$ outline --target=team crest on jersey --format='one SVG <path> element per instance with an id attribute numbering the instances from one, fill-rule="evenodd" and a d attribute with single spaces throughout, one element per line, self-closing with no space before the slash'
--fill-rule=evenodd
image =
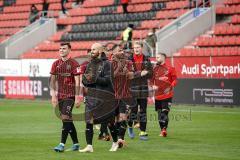
<path id="1" fill-rule="evenodd" d="M 71 69 L 71 65 L 68 64 L 66 67 L 68 71 L 69 70 Z"/>
<path id="2" fill-rule="evenodd" d="M 81 68 L 79 67 L 77 67 L 77 73 L 80 73 L 81 72 Z"/>

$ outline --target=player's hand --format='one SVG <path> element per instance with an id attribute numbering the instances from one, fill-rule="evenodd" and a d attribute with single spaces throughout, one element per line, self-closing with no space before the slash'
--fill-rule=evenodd
<path id="1" fill-rule="evenodd" d="M 83 95 L 87 95 L 88 91 L 88 88 L 87 87 L 83 87 Z"/>
<path id="2" fill-rule="evenodd" d="M 57 106 L 58 102 L 57 97 L 56 96 L 52 96 L 52 98 L 51 102 L 53 107 L 55 108 Z"/>
<path id="3" fill-rule="evenodd" d="M 134 73 L 132 72 L 128 72 L 127 75 L 128 79 L 133 79 L 134 77 Z"/>
<path id="4" fill-rule="evenodd" d="M 168 79 L 169 78 L 165 76 L 163 77 L 159 77 L 158 79 L 162 81 L 167 81 Z"/>
<path id="5" fill-rule="evenodd" d="M 141 77 L 146 76 L 148 73 L 148 71 L 144 70 L 141 72 Z"/>
<path id="6" fill-rule="evenodd" d="M 92 79 L 92 75 L 88 74 L 85 74 L 86 79 L 89 81 L 93 80 Z"/>
<path id="7" fill-rule="evenodd" d="M 80 102 L 80 98 L 81 97 L 77 96 L 75 98 L 75 104 L 76 108 L 80 108 L 81 100 Z"/>
<path id="8" fill-rule="evenodd" d="M 153 90 L 157 90 L 158 88 L 158 86 L 154 85 L 152 87 Z"/>
<path id="9" fill-rule="evenodd" d="M 123 73 L 126 74 L 127 74 L 128 70 L 129 69 L 125 66 L 123 69 Z"/>

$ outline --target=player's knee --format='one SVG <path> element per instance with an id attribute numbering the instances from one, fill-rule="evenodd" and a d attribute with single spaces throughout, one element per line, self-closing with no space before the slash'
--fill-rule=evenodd
<path id="1" fill-rule="evenodd" d="M 123 113 L 120 113 L 119 120 L 119 121 L 123 121 L 127 120 L 127 115 Z"/>
<path id="2" fill-rule="evenodd" d="M 168 111 L 166 110 L 161 112 L 159 121 L 161 122 L 165 122 L 168 121 Z"/>

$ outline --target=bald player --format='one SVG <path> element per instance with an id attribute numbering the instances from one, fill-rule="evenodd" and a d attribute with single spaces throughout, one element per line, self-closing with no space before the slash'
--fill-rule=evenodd
<path id="1" fill-rule="evenodd" d="M 107 122 L 109 130 L 110 130 L 113 141 L 112 146 L 109 151 L 117 151 L 118 147 L 117 138 L 117 132 L 114 123 L 115 118 L 114 117 L 114 113 L 115 109 L 114 108 L 115 104 L 111 103 L 115 101 L 114 94 L 112 78 L 113 76 L 111 63 L 108 60 L 104 51 L 102 44 L 98 43 L 94 43 L 91 48 L 91 59 L 83 75 L 82 80 L 83 85 L 87 88 L 85 107 L 85 113 L 86 129 L 85 133 L 87 145 L 84 149 L 78 151 L 81 152 L 93 152 L 93 147 L 92 143 L 93 139 L 93 124 L 97 124 Z"/>

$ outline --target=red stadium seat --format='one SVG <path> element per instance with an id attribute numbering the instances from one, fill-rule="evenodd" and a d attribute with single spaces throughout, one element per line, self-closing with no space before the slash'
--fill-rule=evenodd
<path id="1" fill-rule="evenodd" d="M 69 13 L 71 16 L 77 16 L 88 15 L 92 15 L 97 14 L 101 12 L 101 10 L 98 6 L 97 8 L 78 8 L 70 10 Z"/>
<path id="2" fill-rule="evenodd" d="M 215 37 L 211 37 L 213 38 L 208 38 L 209 44 L 208 42 L 208 46 L 212 46 L 216 45 L 217 38 Z"/>
<path id="3" fill-rule="evenodd" d="M 235 45 L 236 43 L 236 37 L 234 36 L 230 36 L 232 37 L 226 37 L 228 40 L 228 44 L 231 45 Z"/>
<path id="4" fill-rule="evenodd" d="M 237 34 L 236 35 L 240 34 L 240 26 L 234 26 L 233 29 L 233 34 Z"/>
<path id="5" fill-rule="evenodd" d="M 57 22 L 58 25 L 69 25 L 76 24 L 80 24 L 85 22 L 85 17 L 68 17 L 70 18 L 66 18 L 58 19 Z"/>
<path id="6" fill-rule="evenodd" d="M 236 45 L 240 45 L 240 37 L 238 35 L 235 40 L 236 40 L 235 43 L 236 41 Z"/>
<path id="7" fill-rule="evenodd" d="M 154 28 L 158 28 L 158 27 L 161 22 L 162 21 L 156 20 L 145 20 L 147 21 L 142 21 L 141 26 L 140 28 L 143 29 L 149 29 Z"/>

